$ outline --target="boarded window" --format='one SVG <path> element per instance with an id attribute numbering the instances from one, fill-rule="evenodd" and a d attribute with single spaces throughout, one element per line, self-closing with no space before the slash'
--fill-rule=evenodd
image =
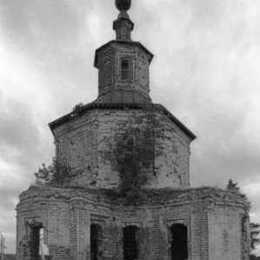
<path id="1" fill-rule="evenodd" d="M 101 253 L 102 234 L 102 229 L 100 225 L 96 224 L 91 224 L 90 238 L 91 244 L 91 260 L 96 260 L 100 259 Z"/>
<path id="2" fill-rule="evenodd" d="M 124 260 L 137 260 L 138 258 L 138 249 L 137 238 L 137 234 L 138 228 L 135 226 L 128 226 L 123 229 L 123 244 L 124 256 Z"/>
<path id="3" fill-rule="evenodd" d="M 188 259 L 188 255 L 187 236 L 187 228 L 185 225 L 181 224 L 175 224 L 170 227 L 171 234 L 171 259 L 174 260 L 186 260 Z"/>
<path id="4" fill-rule="evenodd" d="M 131 80 L 132 78 L 132 65 L 130 59 L 122 59 L 121 62 L 121 80 Z"/>

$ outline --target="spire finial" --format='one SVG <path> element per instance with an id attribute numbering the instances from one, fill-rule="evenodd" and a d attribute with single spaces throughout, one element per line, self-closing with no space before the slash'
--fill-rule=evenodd
<path id="1" fill-rule="evenodd" d="M 133 30 L 134 26 L 133 22 L 131 21 L 127 12 L 130 9 L 131 5 L 131 0 L 115 0 L 115 3 L 117 8 L 120 12 L 120 13 L 117 20 L 115 22 L 114 20 L 113 28 L 116 32 L 116 38 L 117 40 L 126 41 L 130 41 L 131 39 L 131 31 Z"/>
<path id="2" fill-rule="evenodd" d="M 125 12 L 129 10 L 131 6 L 131 0 L 116 0 L 116 3 L 115 1 L 117 9 L 121 12 Z"/>

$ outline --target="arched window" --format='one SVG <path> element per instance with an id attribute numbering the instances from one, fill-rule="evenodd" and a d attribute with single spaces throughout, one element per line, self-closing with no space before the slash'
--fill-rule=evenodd
<path id="1" fill-rule="evenodd" d="M 248 240 L 249 241 L 251 242 L 250 247 L 251 245 L 251 250 L 254 246 L 254 240 L 249 237 L 248 229 L 249 221 L 248 216 L 242 216 L 241 221 L 241 250 L 242 260 L 247 259 L 246 256 L 248 256 L 248 255 L 250 251 Z"/>
<path id="2" fill-rule="evenodd" d="M 171 259 L 174 260 L 187 260 L 188 258 L 187 232 L 187 228 L 185 225 L 181 224 L 175 224 L 170 227 L 171 239 Z"/>
<path id="3" fill-rule="evenodd" d="M 96 224 L 91 224 L 90 237 L 91 256 L 91 260 L 98 260 L 101 255 L 101 251 L 102 233 L 102 229 L 100 225 Z"/>
<path id="4" fill-rule="evenodd" d="M 138 250 L 137 235 L 138 227 L 134 226 L 128 226 L 123 229 L 123 244 L 124 256 L 124 260 L 137 260 L 138 258 Z"/>
<path id="5" fill-rule="evenodd" d="M 40 233 L 41 227 L 33 226 L 31 229 L 31 256 L 33 260 L 38 260 L 40 257 Z"/>
<path id="6" fill-rule="evenodd" d="M 121 59 L 121 65 L 120 63 L 121 71 L 121 80 L 132 80 L 132 63 L 130 59 L 128 58 L 125 58 Z"/>
<path id="7" fill-rule="evenodd" d="M 28 227 L 30 243 L 29 242 L 30 258 L 32 260 L 39 260 L 41 256 L 41 239 L 40 235 L 43 234 L 44 230 L 43 229 L 43 225 L 40 223 L 33 221 L 32 223 L 28 223 L 27 227 Z"/>

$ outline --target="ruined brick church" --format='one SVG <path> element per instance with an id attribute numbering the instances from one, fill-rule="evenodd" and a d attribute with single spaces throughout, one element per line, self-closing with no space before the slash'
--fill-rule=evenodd
<path id="1" fill-rule="evenodd" d="M 149 68 L 154 55 L 139 42 L 133 41 L 130 36 L 134 26 L 127 12 L 131 4 L 131 0 L 116 0 L 116 5 L 120 12 L 113 24 L 117 40 L 112 40 L 96 50 L 94 64 L 99 74 L 97 99 L 90 104 L 78 106 L 69 114 L 57 119 L 49 125 L 54 137 L 56 148 L 56 160 L 61 163 L 66 162 L 71 170 L 62 186 L 47 183 L 34 185 L 20 195 L 20 200 L 17 206 L 17 260 L 31 260 L 42 259 L 40 255 L 41 233 L 43 237 L 43 244 L 48 250 L 46 259 L 59 260 L 249 260 L 249 204 L 245 196 L 241 194 L 237 190 L 208 187 L 194 188 L 190 187 L 190 176 L 189 167 L 191 143 L 196 136 L 162 105 L 153 103 L 150 97 Z"/>

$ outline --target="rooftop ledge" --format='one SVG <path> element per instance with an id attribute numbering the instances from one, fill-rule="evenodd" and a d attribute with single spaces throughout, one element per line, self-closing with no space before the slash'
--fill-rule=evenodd
<path id="1" fill-rule="evenodd" d="M 173 205 L 174 206 L 178 205 L 183 206 L 187 204 L 196 206 L 200 203 L 208 205 L 214 204 L 215 205 L 243 207 L 249 211 L 250 205 L 246 196 L 238 191 L 222 189 L 215 187 L 201 187 L 197 188 L 173 189 L 168 188 L 162 189 L 149 189 L 141 191 L 142 197 L 134 201 L 135 206 L 169 206 Z M 51 199 L 61 199 L 69 201 L 78 200 L 92 201 L 94 203 L 99 203 L 103 204 L 110 203 L 110 205 L 126 204 L 131 205 L 133 201 L 127 201 L 127 198 L 123 196 L 118 192 L 114 190 L 102 189 L 91 189 L 79 187 L 58 188 L 46 185 L 34 185 L 20 195 L 20 200 L 22 203 L 27 201 L 30 203 L 31 199 L 35 200 L 36 197 L 39 201 Z"/>
<path id="2" fill-rule="evenodd" d="M 139 103 L 97 103 L 93 102 L 79 107 L 79 109 L 59 118 L 56 120 L 50 123 L 49 126 L 52 132 L 53 132 L 55 128 L 84 115 L 87 111 L 97 109 L 109 109 L 122 110 L 129 109 L 150 110 L 159 111 L 166 115 L 169 119 L 173 121 L 185 134 L 193 140 L 196 139 L 196 135 L 191 131 L 183 124 L 170 112 L 163 106 L 159 104 Z"/>

